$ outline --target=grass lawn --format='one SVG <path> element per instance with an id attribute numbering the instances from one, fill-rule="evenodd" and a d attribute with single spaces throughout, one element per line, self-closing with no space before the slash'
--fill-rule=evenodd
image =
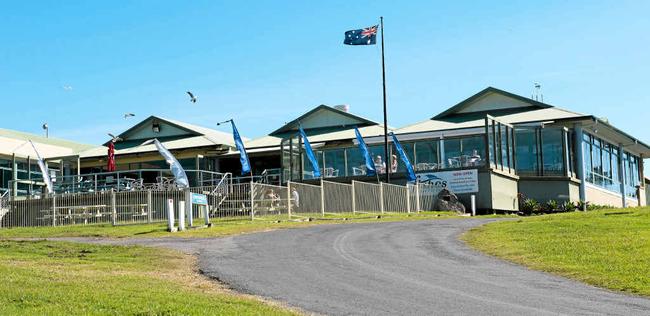
<path id="1" fill-rule="evenodd" d="M 526 218 L 515 221 L 498 222 L 478 227 L 466 233 L 462 238 L 470 245 L 486 253 L 539 270 L 550 272 L 601 287 L 641 295 L 650 296 L 650 208 L 636 208 L 567 213 Z"/>
<path id="2" fill-rule="evenodd" d="M 170 233 L 166 231 L 166 223 L 161 223 L 115 226 L 108 224 L 66 226 L 54 227 L 37 227 L 0 229 L 0 239 L 7 238 L 37 238 L 60 237 L 109 237 L 114 238 L 137 237 L 215 237 L 278 229 L 304 227 L 313 225 L 360 222 L 373 222 L 415 220 L 450 218 L 459 218 L 454 212 L 421 212 L 408 214 L 402 213 L 393 213 L 381 214 L 381 218 L 377 218 L 377 214 L 358 214 L 328 215 L 320 220 L 310 221 L 288 221 L 286 216 L 272 216 L 262 217 L 253 221 L 249 219 L 228 220 L 212 219 L 212 228 L 187 230 L 183 232 Z M 201 224 L 198 219 L 194 224 Z M 347 220 L 341 220 L 344 216 Z"/>
<path id="3" fill-rule="evenodd" d="M 169 250 L 130 246 L 105 246 L 46 241 L 6 241 L 0 241 L 0 315 L 156 315 L 288 315 L 294 312 L 252 298 L 233 294 L 196 274 L 194 258 Z"/>

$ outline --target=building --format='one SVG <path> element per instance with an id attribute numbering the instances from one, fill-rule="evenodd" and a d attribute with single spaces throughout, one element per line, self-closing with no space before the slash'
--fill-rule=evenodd
<path id="1" fill-rule="evenodd" d="M 419 181 L 450 187 L 468 207 L 473 195 L 478 209 L 516 211 L 521 197 L 533 198 L 541 202 L 588 201 L 595 204 L 617 206 L 646 205 L 646 185 L 644 180 L 643 159 L 650 156 L 650 147 L 598 117 L 578 113 L 494 88 L 489 87 L 425 120 L 400 128 L 388 127 L 397 137 L 415 168 Z M 341 182 L 360 181 L 372 182 L 383 181 L 383 173 L 390 172 L 391 182 L 402 184 L 406 182 L 405 165 L 398 159 L 393 144 L 389 143 L 389 157 L 384 157 L 384 127 L 378 123 L 350 112 L 349 107 L 320 105 L 260 138 L 244 140 L 255 177 L 246 179 L 284 184 L 290 181 L 314 183 L 320 181 L 305 158 L 303 144 L 297 130 L 301 124 L 308 136 L 318 160 L 322 177 L 328 180 Z M 159 182 L 170 176 L 166 164 L 153 145 L 140 145 L 146 140 L 157 138 L 174 154 L 186 169 L 193 186 L 212 181 L 227 172 L 240 177 L 239 154 L 235 148 L 231 134 L 174 120 L 151 116 L 119 135 L 122 140 L 116 143 L 117 172 L 106 172 L 107 144 L 93 148 L 79 148 L 55 155 L 57 159 L 73 164 L 57 179 L 62 191 L 132 188 L 134 182 Z M 365 162 L 359 151 L 354 131 L 356 126 L 368 145 L 380 175 L 373 177 L 366 175 Z"/>
<path id="2" fill-rule="evenodd" d="M 53 138 L 48 138 L 38 135 L 4 129 L 0 129 L 0 196 L 11 191 L 16 195 L 33 194 L 40 194 L 45 184 L 42 181 L 42 174 L 37 162 L 37 154 L 29 143 L 30 139 L 41 156 L 47 163 L 53 179 L 78 173 L 77 160 L 71 161 L 62 157 L 70 156 L 93 147 L 94 146 Z"/>

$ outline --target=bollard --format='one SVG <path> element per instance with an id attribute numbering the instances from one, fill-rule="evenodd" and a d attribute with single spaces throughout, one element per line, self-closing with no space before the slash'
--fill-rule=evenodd
<path id="1" fill-rule="evenodd" d="M 168 223 L 168 231 L 170 232 L 174 232 L 177 230 L 174 226 L 174 200 L 172 199 L 168 199 L 167 202 Z"/>
<path id="2" fill-rule="evenodd" d="M 185 201 L 179 201 L 178 204 L 178 230 L 180 231 L 184 231 L 185 229 Z"/>
<path id="3" fill-rule="evenodd" d="M 205 222 L 204 222 L 207 227 L 211 227 L 210 219 L 209 214 L 209 209 L 207 205 L 204 205 L 200 207 L 202 208 L 204 212 L 204 216 Z"/>
<path id="4" fill-rule="evenodd" d="M 472 216 L 476 216 L 476 197 L 475 195 L 471 195 L 471 208 Z"/>

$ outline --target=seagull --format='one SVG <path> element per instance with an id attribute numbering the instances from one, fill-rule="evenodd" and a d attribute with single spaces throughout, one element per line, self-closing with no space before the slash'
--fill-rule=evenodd
<path id="1" fill-rule="evenodd" d="M 69 85 L 64 85 L 62 88 L 67 91 L 73 90 L 73 87 Z"/>
<path id="2" fill-rule="evenodd" d="M 124 119 L 126 119 L 130 117 L 134 117 L 136 115 L 132 113 L 125 113 L 124 115 Z"/>
<path id="3" fill-rule="evenodd" d="M 111 142 L 115 143 L 124 140 L 118 136 L 113 135 L 112 133 L 108 133 L 108 137 L 109 135 L 112 139 L 111 138 Z"/>
<path id="4" fill-rule="evenodd" d="M 190 91 L 187 91 L 187 93 L 190 97 L 190 102 L 195 103 L 197 102 L 197 97 L 193 95 Z"/>

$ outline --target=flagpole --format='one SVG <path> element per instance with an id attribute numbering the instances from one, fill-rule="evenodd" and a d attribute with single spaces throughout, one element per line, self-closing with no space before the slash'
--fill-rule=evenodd
<path id="1" fill-rule="evenodd" d="M 381 41 L 381 46 L 382 68 L 383 90 L 383 104 L 384 126 L 384 144 L 385 146 L 384 151 L 385 157 L 384 162 L 386 165 L 385 171 L 386 177 L 386 182 L 389 183 L 390 179 L 390 168 L 389 170 L 390 162 L 390 158 L 388 155 L 388 134 L 387 111 L 386 83 L 385 69 L 384 52 L 384 36 L 383 17 L 380 17 Z"/>

